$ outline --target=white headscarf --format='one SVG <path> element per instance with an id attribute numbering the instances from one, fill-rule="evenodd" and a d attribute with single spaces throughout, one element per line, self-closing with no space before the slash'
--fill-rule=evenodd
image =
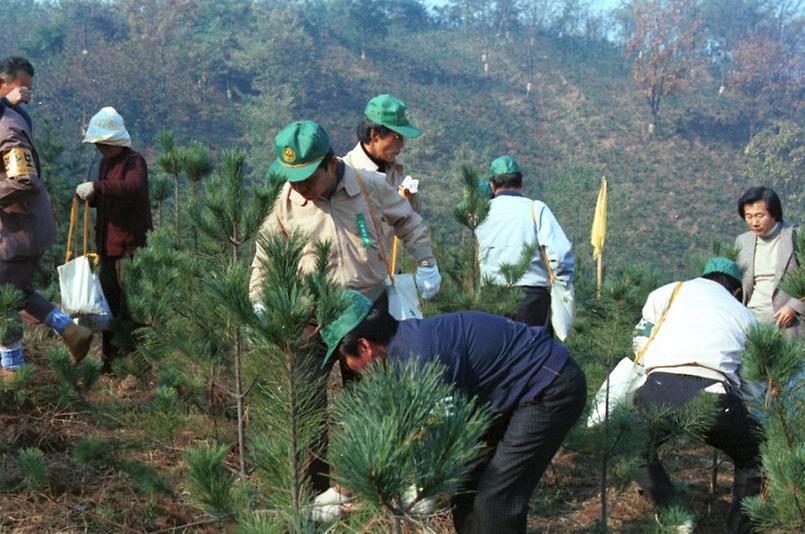
<path id="1" fill-rule="evenodd" d="M 103 108 L 91 118 L 83 140 L 84 143 L 100 143 L 113 146 L 130 147 L 131 143 L 130 136 L 125 127 L 123 118 L 112 106 Z"/>

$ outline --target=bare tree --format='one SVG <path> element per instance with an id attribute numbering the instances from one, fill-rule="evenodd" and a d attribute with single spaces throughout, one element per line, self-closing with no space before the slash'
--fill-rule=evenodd
<path id="1" fill-rule="evenodd" d="M 649 126 L 649 134 L 653 133 L 657 121 L 662 100 L 669 95 L 684 90 L 691 82 L 693 73 L 697 65 L 696 47 L 701 28 L 694 0 L 635 0 L 631 5 L 634 18 L 633 32 L 624 49 L 625 56 L 634 60 L 633 76 L 649 106 L 651 115 Z"/>

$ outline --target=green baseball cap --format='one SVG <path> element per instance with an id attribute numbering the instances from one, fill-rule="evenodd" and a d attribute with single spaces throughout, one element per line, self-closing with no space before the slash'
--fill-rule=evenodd
<path id="1" fill-rule="evenodd" d="M 521 172 L 518 164 L 513 158 L 507 155 L 503 155 L 495 159 L 490 166 L 489 173 L 489 177 L 493 178 L 498 175 L 517 173 Z"/>
<path id="2" fill-rule="evenodd" d="M 721 273 L 729 275 L 738 281 L 742 281 L 742 273 L 736 262 L 724 257 L 713 257 L 708 260 L 704 268 L 703 275 L 714 273 Z"/>
<path id="3" fill-rule="evenodd" d="M 489 180 L 481 178 L 478 182 L 478 190 L 483 197 L 492 198 L 493 194 L 491 185 Z"/>
<path id="4" fill-rule="evenodd" d="M 406 116 L 406 105 L 398 99 L 390 95 L 384 94 L 373 97 L 368 103 L 364 112 L 365 117 L 371 121 L 386 127 L 406 138 L 414 138 L 419 137 L 423 131 L 411 124 Z"/>
<path id="5" fill-rule="evenodd" d="M 352 290 L 345 290 L 344 297 L 347 302 L 347 307 L 332 321 L 325 326 L 321 331 L 321 336 L 328 348 L 327 352 L 322 365 L 326 363 L 343 338 L 354 329 L 367 317 L 373 306 L 373 302 L 359 292 Z"/>
<path id="6" fill-rule="evenodd" d="M 303 120 L 295 122 L 287 126 L 276 135 L 274 142 L 277 159 L 269 169 L 269 173 L 276 173 L 289 182 L 299 182 L 308 179 L 316 170 L 325 156 L 331 149 L 330 139 L 325 130 L 316 122 Z"/>

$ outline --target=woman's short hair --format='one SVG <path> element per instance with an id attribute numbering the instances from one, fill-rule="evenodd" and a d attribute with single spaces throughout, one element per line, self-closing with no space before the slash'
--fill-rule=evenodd
<path id="1" fill-rule="evenodd" d="M 783 212 L 780 199 L 773 189 L 762 186 L 753 186 L 745 191 L 738 201 L 738 212 L 742 219 L 745 218 L 744 208 L 746 204 L 751 204 L 763 200 L 768 211 L 773 218 L 778 222 L 783 220 Z"/>
<path id="2" fill-rule="evenodd" d="M 380 124 L 374 122 L 363 116 L 356 129 L 356 132 L 358 140 L 363 143 L 368 143 L 371 139 L 371 130 L 375 130 L 382 137 L 384 137 L 390 133 L 392 133 L 392 130 Z"/>
<path id="3" fill-rule="evenodd" d="M 348 355 L 357 355 L 357 350 L 358 340 L 363 338 L 369 341 L 383 346 L 387 346 L 397 331 L 399 323 L 391 314 L 386 311 L 375 306 L 361 323 L 350 332 L 344 336 L 338 348 L 338 352 L 342 358 Z"/>

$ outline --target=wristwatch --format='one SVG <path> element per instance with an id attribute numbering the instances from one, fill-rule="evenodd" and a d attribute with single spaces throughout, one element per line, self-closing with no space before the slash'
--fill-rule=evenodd
<path id="1" fill-rule="evenodd" d="M 418 266 L 421 267 L 433 267 L 436 265 L 435 258 L 433 257 L 425 257 L 427 258 L 420 259 L 418 262 Z"/>

